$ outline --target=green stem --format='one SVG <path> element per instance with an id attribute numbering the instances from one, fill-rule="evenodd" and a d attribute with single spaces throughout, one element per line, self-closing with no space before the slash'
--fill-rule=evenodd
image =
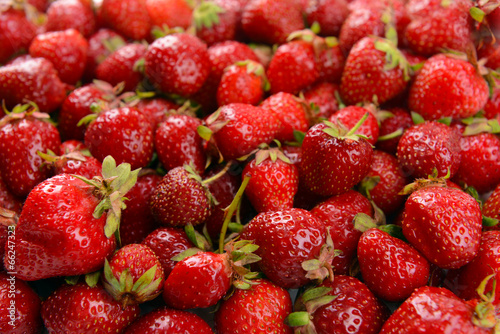
<path id="1" fill-rule="evenodd" d="M 370 113 L 371 112 L 366 112 L 360 120 L 355 124 L 353 128 L 351 128 L 345 136 L 346 137 L 354 134 L 361 126 L 368 117 Z"/>
<path id="2" fill-rule="evenodd" d="M 205 185 L 209 184 L 214 181 L 218 179 L 224 175 L 229 169 L 232 165 L 233 161 L 229 161 L 226 165 L 221 171 L 214 175 L 202 181 L 203 184 Z"/>

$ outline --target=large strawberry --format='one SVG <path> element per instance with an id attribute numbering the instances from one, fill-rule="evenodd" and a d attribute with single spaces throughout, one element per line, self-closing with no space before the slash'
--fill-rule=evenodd
<path id="1" fill-rule="evenodd" d="M 9 7 L 0 10 L 0 31 L 3 31 L 0 35 L 0 63 L 6 63 L 11 57 L 20 52 L 26 52 L 32 39 L 34 38 L 36 34 L 37 26 L 27 18 L 25 12 L 20 8 L 16 8 L 16 6 Z"/>
<path id="2" fill-rule="evenodd" d="M 215 325 L 218 333 L 223 334 L 229 334 L 241 331 L 244 332 L 253 330 L 258 331 L 264 328 L 272 333 L 281 334 L 291 334 L 293 330 L 285 324 L 285 319 L 292 310 L 292 302 L 289 293 L 284 289 L 265 279 L 256 279 L 251 287 L 247 290 L 238 289 L 227 299 L 222 302 L 215 315 Z"/>
<path id="3" fill-rule="evenodd" d="M 45 28 L 49 31 L 61 31 L 72 28 L 78 30 L 84 37 L 88 38 L 94 33 L 96 26 L 96 20 L 91 7 L 85 5 L 82 1 L 74 0 L 56 0 L 58 1 L 51 2 L 46 12 L 47 16 L 47 21 Z"/>
<path id="4" fill-rule="evenodd" d="M 338 36 L 342 25 L 350 11 L 347 4 L 349 2 L 345 0 L 316 0 L 308 2 L 305 13 L 308 24 L 311 25 L 316 21 L 320 27 L 320 34 L 323 36 Z"/>
<path id="5" fill-rule="evenodd" d="M 139 316 L 140 310 L 137 305 L 131 306 L 124 308 L 108 294 L 104 288 L 99 285 L 91 287 L 84 283 L 78 283 L 75 285 L 63 285 L 58 288 L 43 302 L 41 313 L 43 321 L 49 333 L 78 333 L 85 334 L 96 333 L 96 323 L 99 328 L 106 328 L 106 331 L 117 332 L 122 332 L 126 326 Z"/>
<path id="6" fill-rule="evenodd" d="M 145 39 L 150 37 L 151 23 L 150 17 L 145 5 L 146 0 L 103 0 L 101 7 L 101 15 L 107 26 L 114 28 L 118 32 L 128 38 L 135 40 Z"/>

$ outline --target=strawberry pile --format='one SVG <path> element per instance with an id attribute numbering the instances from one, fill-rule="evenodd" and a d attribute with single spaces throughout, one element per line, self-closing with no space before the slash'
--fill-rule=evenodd
<path id="1" fill-rule="evenodd" d="M 500 333 L 500 0 L 3 0 L 0 4 L 0 333 L 309 333 Z"/>

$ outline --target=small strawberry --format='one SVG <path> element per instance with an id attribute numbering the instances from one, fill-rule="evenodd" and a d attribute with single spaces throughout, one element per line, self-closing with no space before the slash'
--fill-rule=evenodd
<path id="1" fill-rule="evenodd" d="M 101 328 L 106 328 L 106 331 L 121 333 L 140 313 L 139 307 L 135 305 L 122 308 L 121 304 L 113 299 L 102 286 L 98 285 L 90 288 L 86 283 L 78 283 L 75 285 L 63 285 L 58 288 L 43 302 L 41 313 L 43 321 L 49 333 L 75 333 L 88 334 L 96 332 L 96 323 Z"/>
<path id="2" fill-rule="evenodd" d="M 348 1 L 344 0 L 315 0 L 309 2 L 305 12 L 309 26 L 316 22 L 320 25 L 320 36 L 338 36 L 343 23 L 349 14 L 349 9 L 347 5 Z"/>
<path id="3" fill-rule="evenodd" d="M 0 9 L 0 31 L 3 31 L 0 35 L 0 64 L 3 64 L 18 53 L 25 53 L 27 50 L 32 40 L 36 35 L 37 26 L 28 18 L 23 10 L 15 7 L 9 7 Z"/>
<path id="4" fill-rule="evenodd" d="M 312 110 L 314 114 L 314 117 L 320 120 L 324 120 L 327 119 L 339 110 L 339 102 L 336 97 L 340 93 L 339 89 L 339 85 L 329 82 L 319 82 L 308 88 L 302 92 L 305 100 L 311 105 L 313 105 Z"/>
<path id="5" fill-rule="evenodd" d="M 342 74 L 345 64 L 346 59 L 339 45 L 337 40 L 332 40 L 332 37 L 326 37 L 325 40 L 327 47 L 320 51 L 317 62 L 318 61 L 320 68 L 319 73 L 319 77 L 318 81 L 323 82 L 328 82 L 338 84 L 340 83 Z"/>
<path id="6" fill-rule="evenodd" d="M 235 1 L 229 0 L 213 0 L 209 1 L 203 1 L 194 8 L 193 15 L 193 22 L 196 29 L 196 35 L 205 42 L 208 46 L 228 40 L 236 40 L 238 34 L 241 29 L 241 8 Z"/>
<path id="7" fill-rule="evenodd" d="M 92 9 L 79 0 L 55 0 L 57 1 L 51 2 L 46 12 L 47 16 L 47 22 L 45 26 L 47 31 L 61 31 L 72 28 L 77 30 L 86 38 L 90 37 L 94 32 L 96 28 L 96 20 Z"/>
<path id="8" fill-rule="evenodd" d="M 192 95 L 200 89 L 207 78 L 210 71 L 210 63 L 206 46 L 198 37 L 185 33 L 175 33 L 158 39 L 153 42 L 148 48 L 145 58 L 145 75 L 157 88 L 163 92 L 176 94 L 184 96 Z"/>
<path id="9" fill-rule="evenodd" d="M 106 259 L 104 266 L 104 274 L 102 277 L 102 282 L 105 289 L 117 301 L 121 304 L 123 308 L 130 305 L 136 305 L 153 299 L 160 295 L 164 281 L 164 273 L 160 263 L 154 252 L 148 246 L 141 244 L 128 244 L 120 249 L 112 255 L 109 261 Z"/>
<path id="10" fill-rule="evenodd" d="M 397 151 L 397 146 L 404 130 L 414 125 L 414 124 L 409 112 L 405 109 L 395 107 L 397 108 L 390 108 L 386 117 L 380 120 L 379 137 L 376 145 L 377 149 L 384 151 L 391 154 L 395 155 Z"/>
<path id="11" fill-rule="evenodd" d="M 188 0 L 145 0 L 145 7 L 150 18 L 152 25 L 161 28 L 165 26 L 172 28 L 179 27 L 185 29 L 189 28 L 192 22 L 193 7 L 193 3 Z"/>
<path id="12" fill-rule="evenodd" d="M 74 140 L 67 140 L 60 144 L 60 151 L 64 153 L 70 153 L 72 152 L 79 151 L 83 153 L 87 151 L 88 151 L 88 149 L 84 144 L 82 141 Z"/>
<path id="13" fill-rule="evenodd" d="M 150 32 L 152 25 L 150 17 L 146 7 L 146 0 L 103 0 L 101 6 L 101 15 L 107 26 L 111 27 L 124 36 L 130 39 L 137 40 L 141 40 L 150 37 Z"/>
<path id="14" fill-rule="evenodd" d="M 328 121 L 334 124 L 339 122 L 349 129 L 355 126 L 368 111 L 368 116 L 355 133 L 362 135 L 367 138 L 366 140 L 373 146 L 377 142 L 379 134 L 379 126 L 377 118 L 375 116 L 375 107 L 371 105 L 366 105 L 365 107 L 352 105 L 340 109 L 335 113 L 329 117 Z"/>
<path id="15" fill-rule="evenodd" d="M 213 332 L 208 323 L 199 316 L 188 311 L 178 310 L 163 307 L 154 310 L 137 318 L 134 322 L 125 328 L 124 334 L 135 334 L 139 333 L 146 334 L 175 333 L 185 333 L 208 334 L 212 334 Z"/>
<path id="16" fill-rule="evenodd" d="M 290 296 L 286 290 L 265 279 L 256 279 L 248 290 L 237 289 L 230 297 L 222 302 L 215 315 L 215 325 L 218 333 L 223 334 L 229 334 L 237 332 L 259 331 L 263 328 L 270 332 L 278 334 L 290 334 L 294 331 L 284 323 L 285 318 L 292 310 L 292 302 Z"/>
<path id="17" fill-rule="evenodd" d="M 91 180 L 94 176 L 101 176 L 102 166 L 100 161 L 90 156 L 86 156 L 79 151 L 74 152 L 65 153 L 62 155 L 58 156 L 54 154 L 38 152 L 36 153 L 44 160 L 43 164 L 50 167 L 54 175 L 65 174 L 75 174 Z"/>
<path id="18" fill-rule="evenodd" d="M 42 57 L 51 61 L 61 80 L 68 84 L 74 85 L 81 79 L 85 66 L 87 58 L 88 42 L 81 33 L 74 29 L 66 29 L 68 30 L 42 33 L 37 35 L 33 40 L 29 48 L 29 52 L 32 57 Z"/>

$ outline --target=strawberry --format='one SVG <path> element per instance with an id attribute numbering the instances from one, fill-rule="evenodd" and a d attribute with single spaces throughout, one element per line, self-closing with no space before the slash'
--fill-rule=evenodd
<path id="1" fill-rule="evenodd" d="M 339 92 L 339 86 L 336 84 L 328 82 L 319 82 L 309 87 L 302 92 L 305 100 L 311 105 L 313 105 L 312 110 L 313 108 L 314 115 L 317 119 L 322 120 L 327 119 L 339 110 L 339 103 L 336 97 Z"/>
<path id="2" fill-rule="evenodd" d="M 270 44 L 281 44 L 285 42 L 290 33 L 299 30 L 304 29 L 304 24 L 301 11 L 301 6 L 299 1 L 294 0 L 285 3 L 279 0 L 250 0 L 243 10 L 242 15 L 242 26 L 245 33 L 252 41 Z"/>
<path id="3" fill-rule="evenodd" d="M 36 35 L 37 26 L 26 17 L 25 13 L 21 10 L 13 7 L 0 10 L 0 31 L 3 31 L 0 35 L 0 64 L 6 63 L 7 61 L 18 53 L 25 53 L 27 50 L 32 40 Z"/>
<path id="4" fill-rule="evenodd" d="M 103 0 L 101 7 L 101 15 L 107 26 L 111 27 L 119 33 L 128 38 L 135 40 L 141 40 L 150 37 L 150 32 L 152 25 L 150 17 L 146 7 L 146 0 Z"/>
<path id="5" fill-rule="evenodd" d="M 193 12 L 193 22 L 196 29 L 196 35 L 209 46 L 219 42 L 237 39 L 238 28 L 240 28 L 241 10 L 240 6 L 233 1 L 223 0 L 213 0 L 211 1 L 203 1 L 197 6 L 195 8 Z"/>
<path id="6" fill-rule="evenodd" d="M 0 170 L 3 180 L 11 192 L 15 195 L 21 197 L 25 197 L 38 184 L 50 176 L 50 171 L 46 166 L 42 166 L 43 159 L 35 153 L 40 152 L 46 153 L 49 149 L 58 155 L 61 142 L 59 133 L 54 125 L 47 121 L 49 115 L 41 113 L 37 110 L 36 106 L 26 105 L 15 107 L 13 111 L 4 116 L 0 121 L 0 159 L 2 163 L 0 166 Z"/>
<path id="7" fill-rule="evenodd" d="M 406 130 L 400 138 L 397 148 L 397 156 L 400 164 L 404 172 L 417 178 L 424 178 L 433 174 L 433 170 L 437 169 L 437 176 L 443 177 L 448 174 L 452 177 L 456 174 L 459 168 L 462 157 L 460 143 L 460 134 L 456 129 L 436 121 L 426 121 L 426 122 L 414 125 Z"/>
<path id="8" fill-rule="evenodd" d="M 154 97 L 152 98 L 142 98 L 134 105 L 141 113 L 145 115 L 147 119 L 151 121 L 152 129 L 155 131 L 158 127 L 158 126 L 165 118 L 169 114 L 165 111 L 175 110 L 179 110 L 180 106 L 174 102 L 160 97 Z"/>
<path id="9" fill-rule="evenodd" d="M 101 161 L 107 156 L 110 155 L 114 157 L 118 163 L 126 162 L 131 164 L 132 168 L 145 167 L 150 162 L 153 152 L 153 132 L 147 119 L 137 109 L 130 107 L 121 107 L 104 111 L 92 121 L 87 128 L 85 134 L 85 143 L 94 157 Z"/>
<path id="10" fill-rule="evenodd" d="M 207 77 L 210 71 L 210 63 L 206 46 L 198 37 L 185 33 L 175 33 L 158 39 L 153 42 L 148 48 L 145 58 L 145 75 L 158 89 L 166 93 L 171 93 L 186 96 L 194 94 L 201 88 Z M 183 66 L 179 66 L 182 62 Z"/>
<path id="11" fill-rule="evenodd" d="M 302 146 L 302 160 L 299 168 L 301 177 L 307 187 L 312 191 L 320 195 L 329 196 L 346 192 L 365 177 L 369 170 L 373 154 L 373 150 L 370 144 L 364 139 L 354 134 L 362 123 L 363 118 L 355 127 L 348 131 L 345 127 L 328 123 L 319 123 L 308 130 L 304 139 Z M 364 117 L 368 117 L 368 112 Z"/>
<path id="12" fill-rule="evenodd" d="M 203 128 L 198 131 L 205 140 L 213 140 L 224 160 L 229 161 L 241 157 L 250 153 L 263 143 L 268 144 L 275 138 L 282 125 L 278 118 L 269 110 L 247 104 L 237 103 L 233 103 L 221 107 L 206 119 L 206 126 L 208 129 Z"/>
<path id="13" fill-rule="evenodd" d="M 148 246 L 141 244 L 128 244 L 113 254 L 109 261 L 106 259 L 104 266 L 104 274 L 102 277 L 102 282 L 104 287 L 113 297 L 117 301 L 121 304 L 123 308 L 130 305 L 136 305 L 153 299 L 160 295 L 164 281 L 164 273 L 160 263 L 154 252 Z"/>
<path id="14" fill-rule="evenodd" d="M 340 83 L 342 74 L 345 64 L 346 59 L 336 40 L 331 41 L 331 37 L 326 37 L 325 39 L 327 46 L 324 50 L 320 51 L 317 61 L 318 61 L 320 67 L 319 72 L 319 76 L 318 81 L 324 81 L 333 83 L 337 84 Z"/>
<path id="15" fill-rule="evenodd" d="M 410 297 L 399 306 L 384 324 L 379 334 L 400 333 L 414 333 L 418 332 L 433 333 L 448 333 L 467 334 L 492 333 L 491 329 L 484 328 L 477 326 L 472 322 L 475 316 L 473 307 L 467 304 L 450 291 L 444 288 L 424 286 L 415 290 Z"/>
<path id="16" fill-rule="evenodd" d="M 357 244 L 362 233 L 354 228 L 353 220 L 357 213 L 363 213 L 373 217 L 373 209 L 368 199 L 359 193 L 353 190 L 349 190 L 348 192 L 330 197 L 319 203 L 311 209 L 311 213 L 319 219 L 325 226 L 329 230 L 335 249 L 341 252 L 334 257 L 332 264 L 333 272 L 337 274 L 345 275 L 349 273 L 352 263 L 355 258 Z"/>
<path id="17" fill-rule="evenodd" d="M 265 76 L 265 70 L 261 64 L 253 61 L 248 60 L 243 62 L 238 62 L 226 68 L 221 78 L 216 94 L 218 106 L 220 106 L 232 103 L 246 103 L 256 105 L 262 100 L 265 90 L 268 90 L 268 82 Z"/>
<path id="18" fill-rule="evenodd" d="M 130 166 L 122 165 L 117 167 L 111 157 L 103 162 L 103 178 L 97 177 L 90 181 L 77 178 L 67 174 L 57 175 L 42 182 L 31 191 L 23 207 L 16 229 L 16 259 L 4 259 L 5 268 L 10 272 L 16 272 L 16 277 L 29 281 L 58 276 L 74 276 L 99 270 L 103 265 L 106 257 L 112 253 L 115 247 L 114 233 L 118 227 L 123 205 L 123 197 L 134 184 L 139 170 L 130 172 Z"/>
<path id="19" fill-rule="evenodd" d="M 0 320 L 0 332 L 7 334 L 23 333 L 30 334 L 34 334 L 41 333 L 42 327 L 42 320 L 40 316 L 41 302 L 40 298 L 30 286 L 25 282 L 7 274 L 0 272 Z"/>
<path id="20" fill-rule="evenodd" d="M 191 25 L 192 21 L 193 6 L 191 2 L 187 0 L 145 0 L 145 5 L 151 21 L 151 25 L 161 28 L 165 26 L 172 28 L 178 27 L 186 29 Z"/>
<path id="21" fill-rule="evenodd" d="M 57 1 L 51 2 L 46 12 L 47 16 L 47 22 L 45 26 L 47 31 L 61 31 L 72 28 L 77 30 L 86 38 L 90 37 L 94 32 L 96 28 L 96 20 L 91 7 L 87 6 L 79 0 L 55 0 Z"/>
<path id="22" fill-rule="evenodd" d="M 500 79 L 497 79 L 493 82 L 495 82 L 496 86 L 492 88 L 492 92 L 489 97 L 487 102 L 483 109 L 484 113 L 484 116 L 489 119 L 492 119 L 500 117 Z M 498 53 L 500 54 L 500 47 Z M 500 61 L 499 64 L 500 66 Z"/>
<path id="23" fill-rule="evenodd" d="M 69 285 L 65 284 L 56 289 L 43 303 L 41 313 L 43 321 L 49 333 L 77 333 L 87 334 L 99 332 L 96 323 L 102 329 L 101 333 L 108 332 L 122 332 L 140 313 L 139 307 L 136 305 L 124 308 L 108 294 L 102 286 L 98 285 L 91 287 L 84 283 L 78 283 L 75 285 Z"/>
<path id="24" fill-rule="evenodd" d="M 304 132 L 309 128 L 309 111 L 304 101 L 289 93 L 283 92 L 278 92 L 280 93 L 273 94 L 266 98 L 259 106 L 263 109 L 268 110 L 278 118 L 282 125 L 281 130 L 275 135 L 275 139 L 281 142 L 292 141 L 294 140 L 294 130 Z"/>
<path id="25" fill-rule="evenodd" d="M 194 246 L 182 229 L 170 227 L 163 227 L 157 229 L 152 232 L 144 239 L 142 243 L 150 248 L 156 254 L 164 272 L 164 277 L 168 277 L 176 262 L 172 260 L 173 257 Z"/>
<path id="26" fill-rule="evenodd" d="M 320 35 L 325 36 L 338 36 L 343 23 L 349 14 L 349 9 L 347 5 L 348 1 L 344 0 L 316 0 L 308 3 L 308 5 L 305 12 L 308 23 L 310 27 L 316 21 L 320 27 Z"/>
<path id="27" fill-rule="evenodd" d="M 243 168 L 242 177 L 250 177 L 250 181 L 245 189 L 245 193 L 254 208 L 259 212 L 284 210 L 292 208 L 295 194 L 297 193 L 299 176 L 297 167 L 293 164 L 290 161 L 279 148 L 263 148 L 256 153 L 255 157 Z"/>
<path id="28" fill-rule="evenodd" d="M 410 88 L 408 103 L 410 110 L 414 111 L 421 115 L 425 120 L 436 120 L 443 117 L 464 118 L 472 116 L 484 107 L 488 99 L 488 86 L 486 82 L 471 64 L 464 60 L 452 58 L 443 54 L 439 54 L 429 58 L 424 64 L 422 68 L 416 77 Z"/>
<path id="29" fill-rule="evenodd" d="M 226 334 L 238 332 L 258 331 L 265 327 L 268 332 L 283 334 L 292 334 L 292 329 L 284 323 L 285 318 L 292 310 L 292 302 L 290 296 L 286 290 L 265 279 L 256 279 L 252 285 L 248 290 L 237 289 L 230 297 L 222 302 L 215 315 L 215 325 L 218 333 L 222 334 Z"/>
<path id="30" fill-rule="evenodd" d="M 500 220 L 500 183 L 486 199 L 483 204 L 482 209 L 482 214 L 486 217 L 495 219 Z M 496 224 L 495 226 L 491 227 L 485 227 L 485 229 L 499 229 L 500 225 Z"/>
<path id="31" fill-rule="evenodd" d="M 314 260 L 320 255 L 321 249 L 325 241 L 325 225 L 307 210 L 293 208 L 284 210 L 263 212 L 254 217 L 244 228 L 240 235 L 240 239 L 253 241 L 260 248 L 254 253 L 263 259 L 257 263 L 260 269 L 273 283 L 284 288 L 298 288 L 310 282 L 310 276 L 302 266 L 303 261 Z M 318 268 L 323 266 L 327 269 L 331 263 L 331 259 L 325 259 L 325 263 L 319 263 Z"/>
<path id="32" fill-rule="evenodd" d="M 0 208 L 11 210 L 17 213 L 20 213 L 22 206 L 22 201 L 10 191 L 7 187 L 5 183 L 0 176 Z M 0 248 L 0 253 L 1 251 L 1 246 Z"/>
<path id="33" fill-rule="evenodd" d="M 66 95 L 66 86 L 61 82 L 53 65 L 49 60 L 42 58 L 25 58 L 16 60 L 10 64 L 0 67 L 0 100 L 4 101 L 7 108 L 12 108 L 16 105 L 26 103 L 26 101 L 32 101 L 38 105 L 40 111 L 50 113 L 56 110 L 62 103 Z"/>
<path id="34" fill-rule="evenodd" d="M 369 37 L 365 37 L 354 44 L 348 55 L 342 75 L 340 89 L 343 98 L 347 104 L 355 104 L 361 102 L 373 102 L 374 96 L 376 96 L 377 102 L 381 104 L 390 100 L 405 90 L 409 77 L 409 72 L 408 63 L 404 55 L 400 52 L 392 41 L 385 39 Z"/>
<path id="35" fill-rule="evenodd" d="M 42 57 L 51 61 L 61 80 L 66 83 L 74 85 L 81 79 L 84 70 L 87 57 L 88 43 L 84 36 L 76 30 L 71 28 L 63 31 L 48 32 L 36 35 L 29 47 L 29 52 L 32 57 Z"/>
<path id="36" fill-rule="evenodd" d="M 208 334 L 212 334 L 213 332 L 209 325 L 202 318 L 195 314 L 187 311 L 171 309 L 169 308 L 163 307 L 154 310 L 136 319 L 133 323 L 126 327 L 124 334 L 134 334 L 139 333 L 148 334 L 171 333 L 187 333 Z"/>
<path id="37" fill-rule="evenodd" d="M 357 248 L 357 253 L 359 265 L 363 281 L 376 296 L 388 301 L 402 301 L 409 297 L 413 291 L 415 289 L 426 285 L 429 279 L 430 269 L 429 263 L 420 253 L 407 243 L 383 231 L 376 228 L 371 228 L 362 233 Z"/>
<path id="38" fill-rule="evenodd" d="M 64 153 L 63 155 L 57 156 L 53 154 L 47 154 L 40 152 L 36 153 L 45 160 L 42 164 L 49 165 L 54 175 L 65 174 L 75 174 L 91 180 L 94 176 L 101 176 L 102 166 L 100 161 L 90 156 L 86 156 L 79 151 L 73 151 L 75 152 Z"/>
<path id="39" fill-rule="evenodd" d="M 379 331 L 387 317 L 388 309 L 373 294 L 364 283 L 353 277 L 338 274 L 332 282 L 327 280 L 316 288 L 307 290 L 297 297 L 295 312 L 287 318 L 287 322 L 295 327 L 295 333 L 308 333 L 312 331 L 319 334 L 336 333 L 365 333 L 375 334 Z"/>
<path id="40" fill-rule="evenodd" d="M 379 127 L 377 119 L 375 116 L 375 110 L 374 106 L 368 105 L 364 107 L 351 105 L 340 109 L 336 113 L 329 117 L 328 121 L 335 124 L 335 123 L 339 122 L 348 128 L 351 128 L 355 126 L 358 121 L 368 112 L 368 116 L 362 124 L 355 133 L 360 134 L 366 137 L 368 142 L 373 145 L 377 142 L 379 134 Z"/>
<path id="41" fill-rule="evenodd" d="M 96 78 L 109 83 L 114 86 L 118 85 L 119 83 L 124 82 L 124 91 L 135 91 L 138 85 L 143 78 L 143 74 L 141 73 L 139 63 L 144 60 L 147 48 L 145 45 L 137 43 L 130 43 L 118 49 L 111 54 L 102 62 L 96 67 Z"/>
<path id="42" fill-rule="evenodd" d="M 480 246 L 478 254 L 470 263 L 456 270 L 449 271 L 444 286 L 448 288 L 459 297 L 466 300 L 479 299 L 480 297 L 477 290 L 483 280 L 490 275 L 499 273 L 500 267 L 499 253 L 500 245 L 500 231 L 487 231 L 482 234 Z M 493 291 L 493 281 L 489 281 L 484 289 L 493 293 L 494 297 L 493 303 L 498 305 L 500 301 L 500 286 L 495 284 L 495 290 Z"/>
<path id="43" fill-rule="evenodd" d="M 412 193 L 406 201 L 404 218 L 402 223 L 403 233 L 407 240 L 426 257 L 428 261 L 444 269 L 455 269 L 467 264 L 477 255 L 479 250 L 482 226 L 482 219 L 479 205 L 473 197 L 459 189 L 431 185 L 420 189 Z"/>
<path id="44" fill-rule="evenodd" d="M 409 112 L 402 108 L 395 107 L 388 110 L 389 114 L 380 121 L 379 133 L 379 137 L 376 145 L 377 149 L 396 155 L 397 150 L 397 146 L 404 130 L 410 127 L 414 124 Z"/>
<path id="45" fill-rule="evenodd" d="M 500 67 L 500 44 L 497 39 L 496 43 L 491 42 L 483 44 L 481 48 L 478 48 L 477 53 L 478 58 L 481 59 L 486 58 L 485 66 L 494 70 L 498 70 Z"/>

